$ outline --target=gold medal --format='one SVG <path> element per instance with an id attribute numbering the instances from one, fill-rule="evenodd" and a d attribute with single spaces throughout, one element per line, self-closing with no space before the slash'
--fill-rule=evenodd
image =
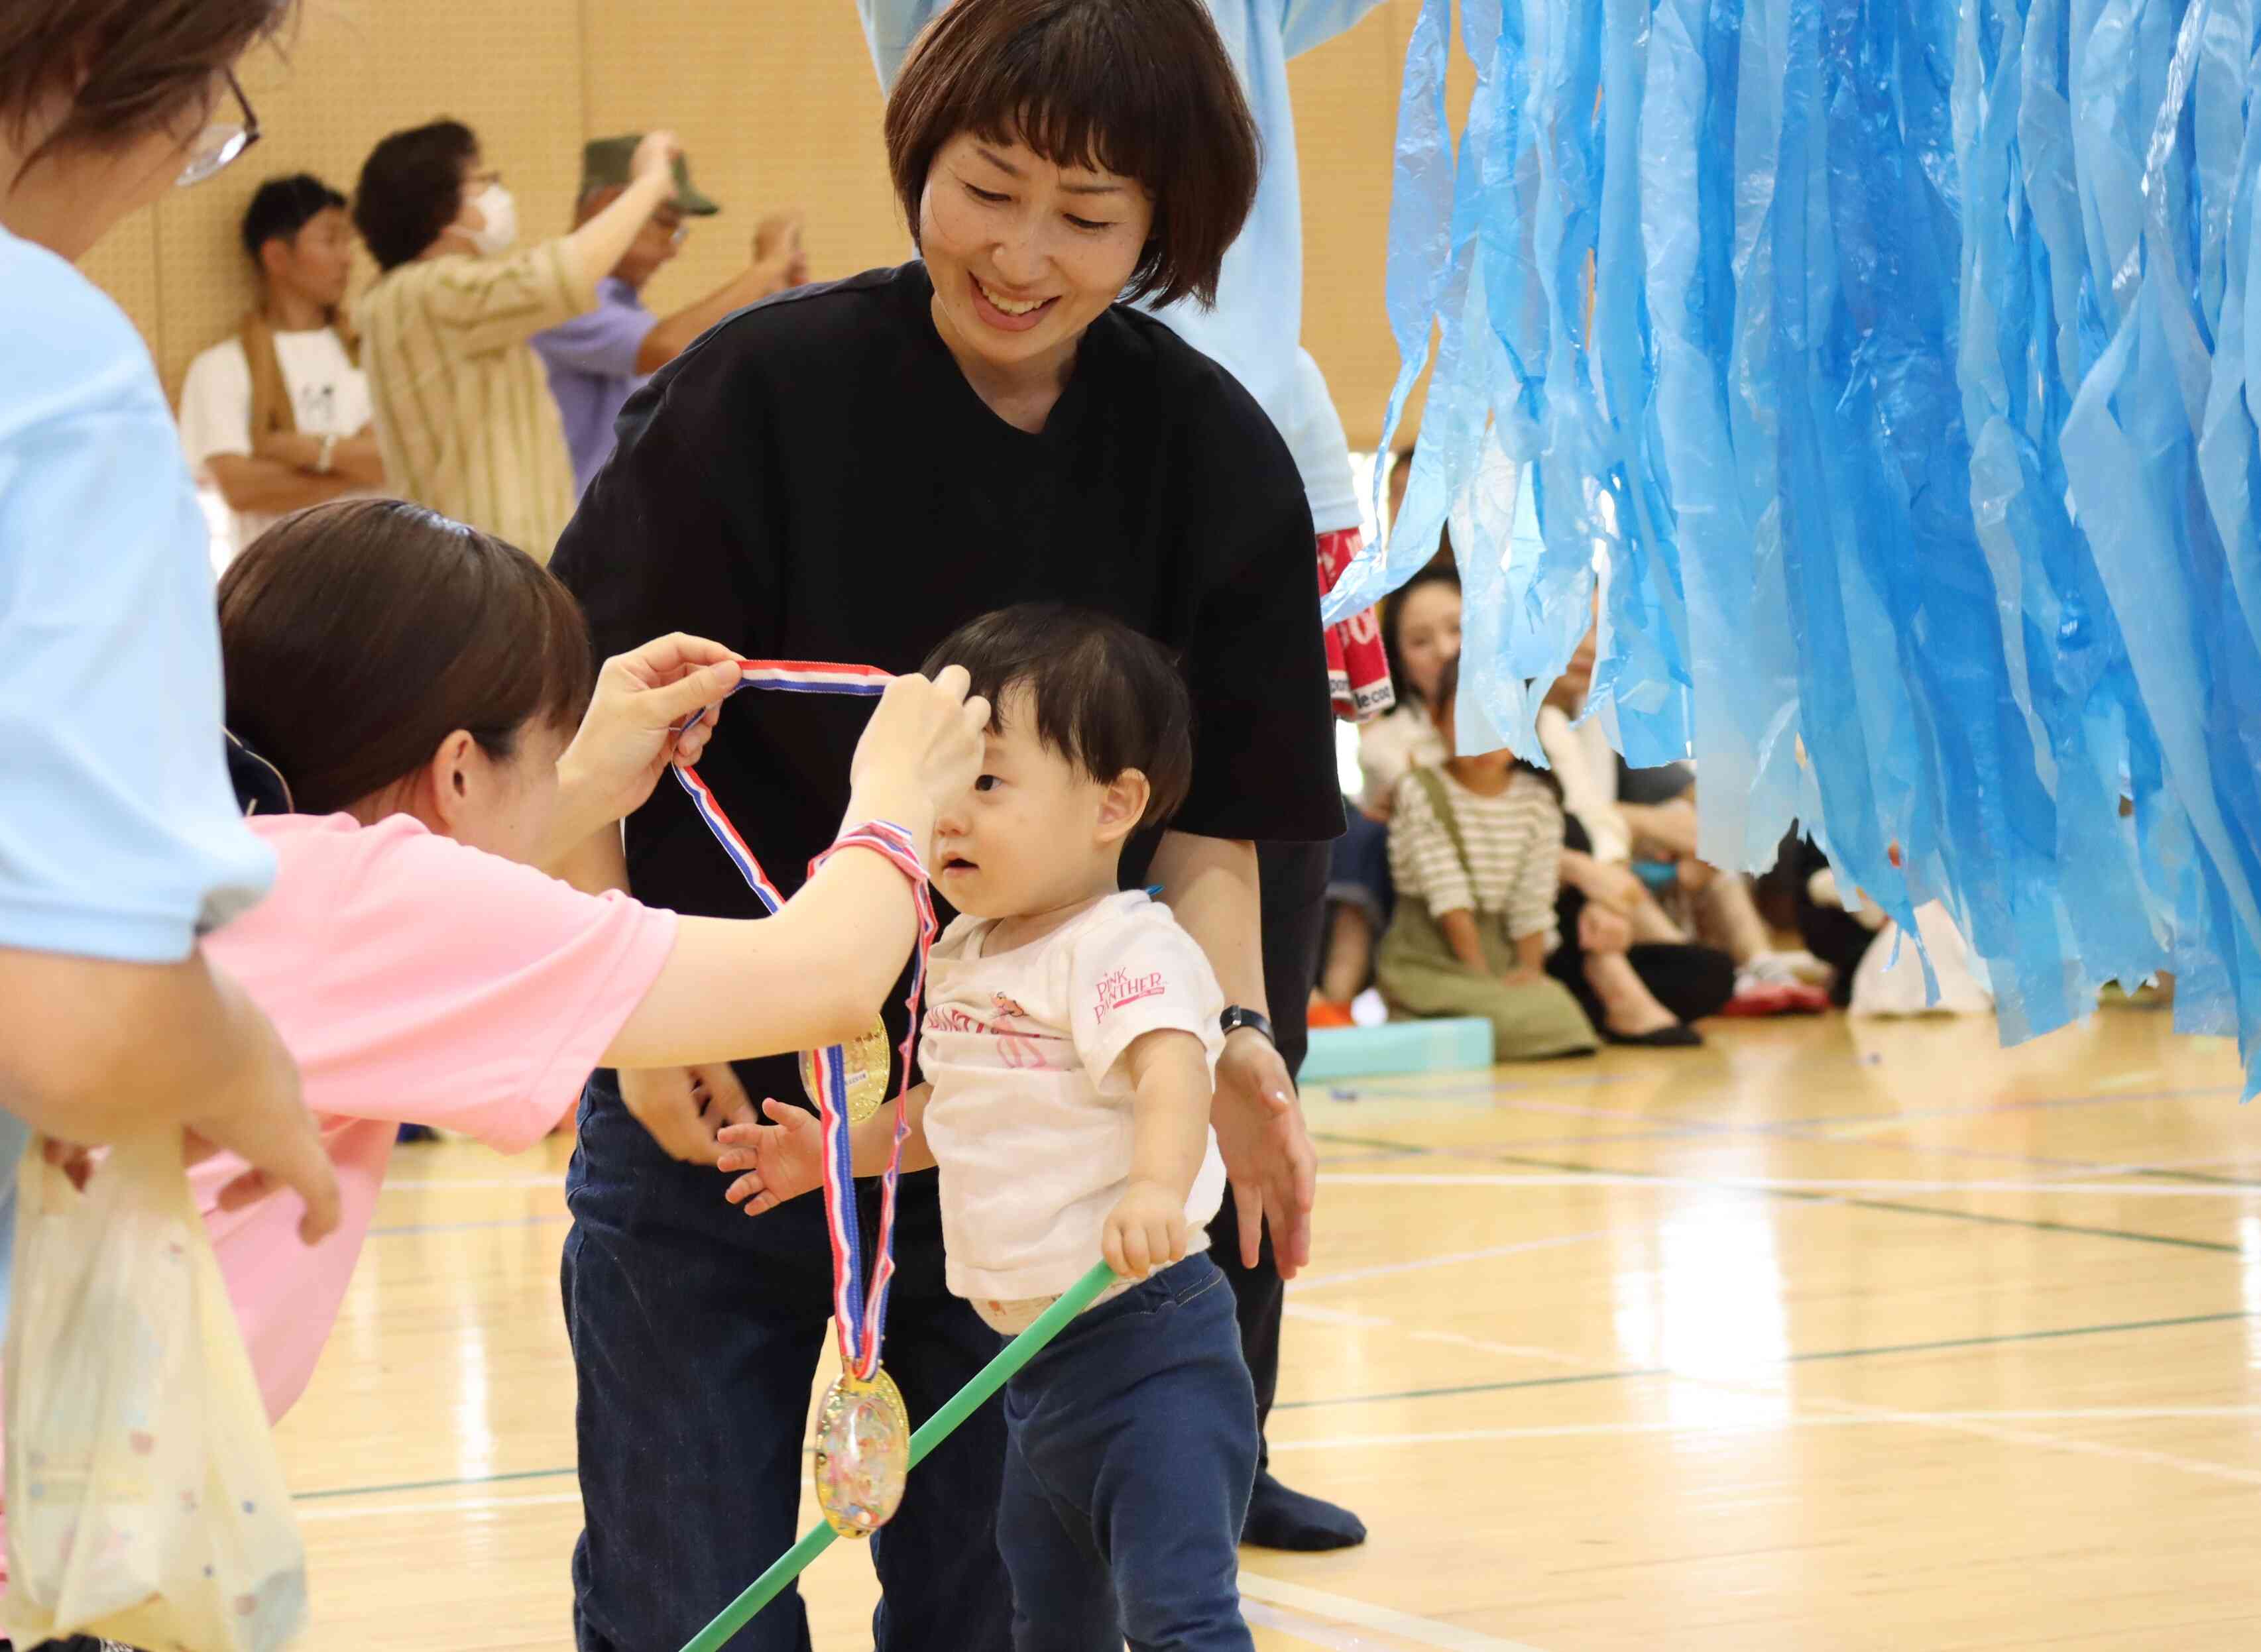
<path id="1" fill-rule="evenodd" d="M 882 1020 L 875 1020 L 866 1031 L 842 1047 L 846 1080 L 844 1103 L 850 1125 L 859 1125 L 874 1116 L 885 1102 L 893 1064 L 886 1027 Z M 811 1104 L 817 1102 L 817 1051 L 803 1051 L 799 1057 L 800 1077 Z"/>
<path id="2" fill-rule="evenodd" d="M 893 1379 L 880 1368 L 867 1381 L 845 1373 L 829 1387 L 818 1412 L 815 1431 L 813 1475 L 815 1493 L 824 1517 L 836 1533 L 849 1538 L 864 1538 L 892 1519 L 902 1498 L 909 1465 L 910 1427 L 905 1405 Z"/>

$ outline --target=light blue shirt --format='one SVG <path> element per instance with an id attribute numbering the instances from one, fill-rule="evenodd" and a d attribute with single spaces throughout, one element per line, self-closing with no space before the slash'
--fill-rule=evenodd
<path id="1" fill-rule="evenodd" d="M 65 260 L 0 230 L 0 947 L 140 962 L 170 962 L 188 957 L 197 937 L 260 898 L 273 879 L 273 856 L 240 819 L 226 774 L 223 747 L 221 672 L 206 528 L 168 407 L 144 343 L 120 310 Z M 15 1162 L 24 1143 L 19 1122 L 0 1126 L 0 1234 L 11 1234 Z"/>
<path id="2" fill-rule="evenodd" d="M 1187 341 L 1228 368 L 1266 410 L 1296 459 L 1320 533 L 1358 526 L 1360 518 L 1346 442 L 1317 368 L 1300 349 L 1303 287 L 1303 231 L 1296 132 L 1287 61 L 1355 25 L 1380 0 L 1209 0 L 1209 10 L 1241 81 L 1262 139 L 1264 164 L 1253 208 L 1241 234 L 1225 255 L 1216 306 L 1206 311 L 1191 299 L 1153 312 Z M 858 0 L 859 14 L 883 88 L 891 85 L 918 33 L 949 0 Z"/>
<path id="3" fill-rule="evenodd" d="M 135 962 L 175 962 L 188 956 L 196 938 L 256 901 L 273 880 L 273 857 L 241 820 L 225 769 L 220 662 L 206 527 L 147 349 L 122 311 L 71 266 L 39 247 L 0 232 L 0 946 Z"/>

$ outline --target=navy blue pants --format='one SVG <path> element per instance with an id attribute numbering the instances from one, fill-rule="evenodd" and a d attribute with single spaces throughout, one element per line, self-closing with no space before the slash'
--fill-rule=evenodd
<path id="1" fill-rule="evenodd" d="M 1134 1652 L 1251 1652 L 1253 1641 L 1239 1612 L 1236 1554 L 1256 1469 L 1258 1441 L 1253 1391 L 1241 1352 L 1232 1295 L 1209 1255 L 1197 1252 L 1075 1320 L 1008 1385 L 1004 1404 L 1008 1443 L 996 1533 L 1012 1580 L 1016 1652 L 1119 1652 L 1126 1638 Z"/>
<path id="2" fill-rule="evenodd" d="M 578 1381 L 578 1443 L 585 1528 L 574 1554 L 575 1629 L 580 1652 L 674 1652 L 796 1540 L 809 1393 L 832 1310 L 830 1266 L 821 1198 L 807 1196 L 752 1219 L 721 1198 L 727 1177 L 667 1158 L 622 1106 L 611 1072 L 598 1073 L 585 1093 L 567 1195 L 573 1219 L 562 1268 L 565 1314 Z M 1002 1652 L 1010 1644 L 1008 1588 L 992 1530 L 1006 1451 L 1001 1406 L 994 1401 L 970 1418 L 912 1475 L 898 1515 L 870 1541 L 885 1595 L 872 1628 L 877 1652 Z M 934 1173 L 902 1177 L 885 1358 L 915 1425 L 929 1416 L 997 1352 L 1002 1341 L 945 1287 Z M 789 1589 L 728 1643 L 731 1652 L 806 1652 L 811 1641 L 800 1595 Z M 876 1184 L 861 1188 L 866 1239 L 876 1231 Z"/>

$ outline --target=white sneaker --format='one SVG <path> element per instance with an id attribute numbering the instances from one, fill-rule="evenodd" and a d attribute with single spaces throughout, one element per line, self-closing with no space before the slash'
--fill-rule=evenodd
<path id="1" fill-rule="evenodd" d="M 1760 981 L 1778 984 L 1827 985 L 1834 974 L 1829 966 L 1805 949 L 1766 952 L 1754 956 L 1744 967 L 1741 973 Z"/>

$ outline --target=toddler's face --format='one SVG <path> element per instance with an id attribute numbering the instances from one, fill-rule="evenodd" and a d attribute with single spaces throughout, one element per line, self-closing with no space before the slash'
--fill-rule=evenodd
<path id="1" fill-rule="evenodd" d="M 1000 727 L 987 735 L 982 773 L 973 787 L 939 814 L 932 863 L 939 891 L 961 912 L 987 919 L 1039 913 L 1089 898 L 1096 887 L 1111 890 L 1120 855 L 1120 835 L 1107 833 L 1102 818 L 1109 790 L 1037 738 L 1031 697 L 1025 688 L 1008 689 L 1000 709 Z"/>

